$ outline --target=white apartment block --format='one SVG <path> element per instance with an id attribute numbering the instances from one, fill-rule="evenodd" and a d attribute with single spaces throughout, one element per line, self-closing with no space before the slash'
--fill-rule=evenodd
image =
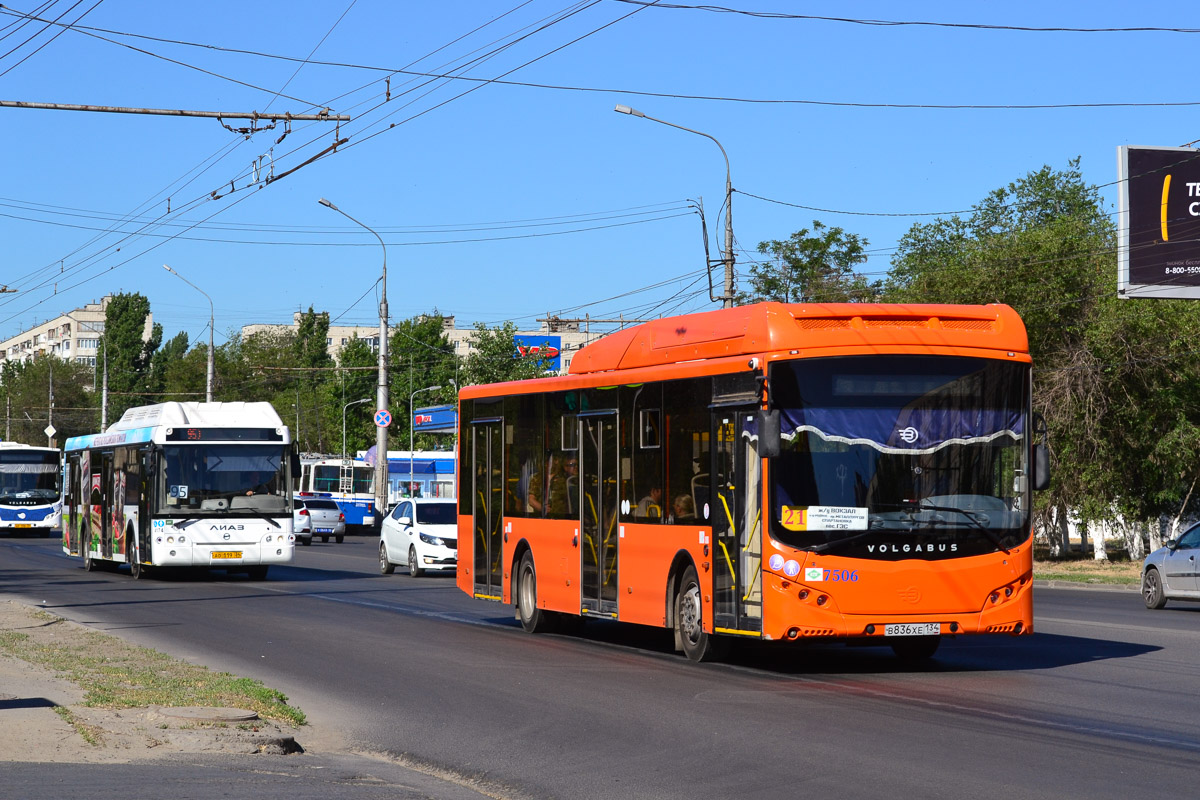
<path id="1" fill-rule="evenodd" d="M 566 374 L 571 358 L 581 348 L 604 333 L 581 331 L 578 321 L 542 321 L 538 331 L 516 331 L 519 344 L 523 341 L 531 344 L 546 341 L 559 348 L 561 359 L 560 373 Z M 336 360 L 342 348 L 353 338 L 363 339 L 374 349 L 378 348 L 379 326 L 344 326 L 330 325 L 326 341 L 328 355 Z M 474 327 L 456 328 L 454 316 L 443 317 L 443 332 L 458 356 L 464 357 L 471 352 L 470 337 L 475 331 Z M 292 325 L 276 324 L 254 324 L 243 326 L 240 333 L 244 339 L 258 333 L 292 331 L 298 331 L 303 312 L 294 312 Z"/>
<path id="2" fill-rule="evenodd" d="M 95 367 L 100 338 L 104 333 L 106 310 L 112 298 L 110 294 L 98 301 L 91 303 L 34 326 L 0 343 L 0 361 L 26 361 L 47 356 L 55 356 L 62 359 Z M 148 314 L 142 339 L 148 340 L 153 326 L 152 314 Z"/>

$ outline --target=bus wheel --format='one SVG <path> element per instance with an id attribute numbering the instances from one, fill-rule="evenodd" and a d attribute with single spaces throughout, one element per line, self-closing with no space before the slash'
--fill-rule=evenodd
<path id="1" fill-rule="evenodd" d="M 408 571 L 410 576 L 415 578 L 420 577 L 424 574 L 424 570 L 419 565 L 418 556 L 414 546 L 410 546 L 408 554 Z"/>
<path id="2" fill-rule="evenodd" d="M 719 654 L 715 637 L 703 630 L 701 593 L 696 571 L 693 565 L 689 565 L 683 574 L 674 606 L 674 621 L 679 640 L 683 651 L 689 660 L 696 662 L 715 660 Z"/>
<path id="3" fill-rule="evenodd" d="M 552 629 L 552 614 L 537 607 L 536 571 L 531 553 L 527 551 L 522 557 L 517 573 L 517 613 L 523 629 L 530 633 L 543 633 Z"/>
<path id="4" fill-rule="evenodd" d="M 251 567 L 247 570 L 250 579 L 256 581 L 261 581 L 266 579 L 268 572 L 268 565 L 259 565 Z"/>
<path id="5" fill-rule="evenodd" d="M 381 574 L 386 575 L 394 574 L 395 566 L 388 558 L 386 546 L 382 541 L 379 547 L 379 561 Z"/>
<path id="6" fill-rule="evenodd" d="M 940 635 L 918 636 L 901 638 L 891 643 L 894 654 L 902 661 L 910 663 L 916 663 L 929 660 L 937 650 L 940 644 Z"/>
<path id="7" fill-rule="evenodd" d="M 145 577 L 146 572 L 139 560 L 139 555 L 135 553 L 131 555 L 129 563 L 131 577 L 135 580 L 139 580 Z"/>
<path id="8" fill-rule="evenodd" d="M 98 565 L 93 559 L 89 549 L 83 549 L 83 567 L 85 571 L 90 572 L 97 571 Z"/>

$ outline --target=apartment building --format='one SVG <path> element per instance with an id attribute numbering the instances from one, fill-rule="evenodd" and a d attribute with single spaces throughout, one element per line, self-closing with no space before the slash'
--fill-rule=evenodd
<path id="1" fill-rule="evenodd" d="M 0 342 L 0 361 L 26 361 L 46 356 L 52 356 L 95 367 L 100 338 L 103 334 L 107 308 L 112 299 L 112 295 L 106 295 L 98 302 L 93 302 L 36 325 L 12 337 Z M 153 324 L 152 315 L 148 315 L 144 336 L 148 340 Z"/>

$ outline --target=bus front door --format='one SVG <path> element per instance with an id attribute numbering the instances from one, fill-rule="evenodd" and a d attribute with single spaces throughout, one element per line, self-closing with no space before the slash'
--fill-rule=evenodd
<path id="1" fill-rule="evenodd" d="M 502 423 L 499 419 L 476 422 L 471 427 L 474 482 L 473 515 L 474 543 L 473 554 L 474 593 L 476 597 L 497 600 L 502 600 L 502 505 L 504 488 L 502 470 Z"/>
<path id="2" fill-rule="evenodd" d="M 581 614 L 617 618 L 618 608 L 618 543 L 619 539 L 618 516 L 618 446 L 617 419 L 615 411 L 579 417 L 579 503 L 581 542 Z"/>
<path id="3" fill-rule="evenodd" d="M 755 444 L 742 435 L 753 408 L 713 408 L 712 449 L 712 505 L 714 626 L 730 633 L 751 634 L 761 632 L 761 554 L 762 550 L 761 489 L 761 464 Z"/>

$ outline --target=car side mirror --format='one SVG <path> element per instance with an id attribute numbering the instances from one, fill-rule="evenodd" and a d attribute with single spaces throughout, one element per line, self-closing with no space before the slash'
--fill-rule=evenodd
<path id="1" fill-rule="evenodd" d="M 1164 540 L 1163 541 L 1163 546 L 1173 551 L 1177 548 L 1177 540 L 1169 538 Z"/>
<path id="2" fill-rule="evenodd" d="M 408 516 L 403 516 L 398 519 L 399 524 L 403 526 L 412 526 L 413 522 L 412 518 Z"/>

